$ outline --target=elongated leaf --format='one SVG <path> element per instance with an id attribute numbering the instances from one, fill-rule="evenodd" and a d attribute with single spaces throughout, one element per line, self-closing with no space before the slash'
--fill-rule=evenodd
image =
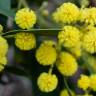
<path id="1" fill-rule="evenodd" d="M 7 35 L 11 35 L 22 32 L 31 32 L 35 34 L 36 35 L 46 35 L 44 36 L 48 35 L 55 36 L 59 33 L 58 32 L 62 30 L 63 29 L 57 29 L 53 28 L 55 29 L 37 29 L 23 30 L 14 30 L 6 32 L 1 34 L 2 35 L 6 37 Z"/>

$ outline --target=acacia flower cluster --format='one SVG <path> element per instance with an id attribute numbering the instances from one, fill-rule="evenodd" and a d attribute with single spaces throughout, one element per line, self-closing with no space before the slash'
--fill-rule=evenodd
<path id="1" fill-rule="evenodd" d="M 59 24 L 61 24 L 61 31 L 58 32 L 58 36 L 56 38 L 57 40 L 48 39 L 46 40 L 42 40 L 41 44 L 37 47 L 37 42 L 35 34 L 30 31 L 27 32 L 26 30 L 33 28 L 36 23 L 38 18 L 37 17 L 35 11 L 32 10 L 28 8 L 23 8 L 17 11 L 15 17 L 15 22 L 19 28 L 23 30 L 23 32 L 19 32 L 14 35 L 15 43 L 16 47 L 20 50 L 25 51 L 29 51 L 35 48 L 36 48 L 36 50 L 35 57 L 38 63 L 39 64 L 43 67 L 50 67 L 48 70 L 48 72 L 41 72 L 37 79 L 37 84 L 40 91 L 48 93 L 53 91 L 57 88 L 59 81 L 59 79 L 55 72 L 54 74 L 53 71 L 54 66 L 58 71 L 64 78 L 73 76 L 74 75 L 75 75 L 78 70 L 79 67 L 81 66 L 78 61 L 80 61 L 84 56 L 82 55 L 87 54 L 92 55 L 96 53 L 96 26 L 95 28 L 96 22 L 96 8 L 94 7 L 88 8 L 82 7 L 84 8 L 79 8 L 79 7 L 72 3 L 68 2 L 63 4 L 58 8 L 56 10 L 53 14 L 52 16 L 54 21 Z M 85 91 L 84 95 L 82 96 L 92 96 L 88 93 L 86 93 L 86 90 L 90 89 L 94 91 L 96 91 L 96 76 L 95 74 L 91 74 L 91 76 L 83 75 L 83 73 L 77 82 L 78 87 Z M 4 66 L 1 66 L 7 64 L 7 60 L 6 57 L 8 50 L 8 44 L 6 39 L 1 36 L 0 37 L 0 70 L 1 72 L 4 68 Z M 65 89 L 65 86 L 63 91 L 61 91 L 60 96 L 69 96 L 69 90 Z M 70 93 L 72 96 L 76 96 L 77 94 L 71 90 Z M 3 28 L 0 24 L 0 33 L 2 33 L 3 29 Z M 92 61 L 91 62 L 87 60 L 87 61 L 91 63 Z"/>
<path id="2" fill-rule="evenodd" d="M 92 91 L 96 91 L 96 74 L 91 74 L 93 75 L 89 76 L 82 74 L 79 80 L 78 81 L 78 87 L 86 91 L 88 88 L 94 90 Z"/>

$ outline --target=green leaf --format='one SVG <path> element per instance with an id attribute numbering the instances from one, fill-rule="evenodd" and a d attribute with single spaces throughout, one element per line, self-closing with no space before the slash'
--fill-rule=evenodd
<path id="1" fill-rule="evenodd" d="M 0 0 L 0 14 L 2 14 L 6 16 L 13 17 L 14 17 L 15 12 L 11 9 L 11 0 Z"/>
<path id="2" fill-rule="evenodd" d="M 0 8 L 6 9 L 10 10 L 11 8 L 11 0 L 0 0 Z"/>
<path id="3" fill-rule="evenodd" d="M 17 33 L 24 32 L 31 32 L 35 34 L 36 35 L 49 36 L 49 35 L 53 36 L 57 36 L 59 31 L 63 30 L 62 29 L 58 29 L 55 28 L 51 29 L 35 29 L 23 30 L 19 29 L 21 30 L 14 30 L 3 33 L 0 35 L 7 37 L 5 36 L 9 36 Z"/>
<path id="4" fill-rule="evenodd" d="M 10 17 L 14 18 L 15 13 L 13 12 L 15 11 L 5 9 L 1 9 L 0 7 L 0 14 L 2 14 L 8 17 Z"/>

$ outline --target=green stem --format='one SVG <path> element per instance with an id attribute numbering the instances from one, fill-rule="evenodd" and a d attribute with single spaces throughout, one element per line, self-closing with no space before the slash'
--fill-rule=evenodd
<path id="1" fill-rule="evenodd" d="M 28 7 L 28 5 L 26 1 L 27 0 L 22 0 L 22 3 L 24 7 Z"/>
<path id="2" fill-rule="evenodd" d="M 7 38 L 14 38 L 16 36 L 14 35 L 8 35 L 3 37 Z"/>
<path id="3" fill-rule="evenodd" d="M 52 74 L 53 69 L 54 65 L 53 63 L 50 68 L 48 73 L 51 74 Z"/>
<path id="4" fill-rule="evenodd" d="M 18 7 L 16 8 L 20 9 L 22 5 L 22 0 L 18 0 Z"/>
<path id="5" fill-rule="evenodd" d="M 62 49 L 62 45 L 59 41 L 57 44 L 58 44 L 57 47 L 58 53 L 59 55 Z"/>
<path id="6" fill-rule="evenodd" d="M 66 88 L 67 88 L 69 95 L 70 96 L 72 96 L 71 91 L 71 89 L 70 89 L 66 79 L 64 76 L 64 83 Z"/>
<path id="7" fill-rule="evenodd" d="M 18 7 L 16 8 L 20 9 L 22 6 L 27 7 L 28 7 L 28 5 L 26 1 L 27 0 L 18 0 Z"/>
<path id="8" fill-rule="evenodd" d="M 88 94 L 90 93 L 90 89 L 89 89 L 85 91 L 85 94 L 89 96 Z"/>
<path id="9" fill-rule="evenodd" d="M 87 68 L 90 74 L 94 73 L 93 72 L 91 67 L 89 63 L 86 59 L 87 57 L 88 59 L 88 54 L 85 53 L 82 57 L 83 61 L 84 59 L 85 65 Z"/>
<path id="10" fill-rule="evenodd" d="M 28 30 L 16 30 L 8 31 L 4 33 L 1 33 L 0 35 L 3 35 L 1 36 L 11 34 L 13 33 L 16 34 L 18 32 L 31 32 L 37 35 L 57 35 L 60 30 L 61 32 L 61 29 L 30 29 Z"/>
<path id="11" fill-rule="evenodd" d="M 85 92 L 85 94 L 88 94 L 89 93 L 87 89 Z"/>

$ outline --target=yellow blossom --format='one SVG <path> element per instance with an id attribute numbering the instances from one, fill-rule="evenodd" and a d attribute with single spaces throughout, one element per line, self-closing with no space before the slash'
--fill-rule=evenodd
<path id="1" fill-rule="evenodd" d="M 87 90 L 90 85 L 90 78 L 87 76 L 82 74 L 79 80 L 78 81 L 78 87 L 84 90 Z"/>
<path id="2" fill-rule="evenodd" d="M 70 54 L 66 52 L 61 52 L 57 61 L 57 67 L 59 71 L 61 74 L 66 76 L 70 76 L 74 75 L 78 68 L 78 65 L 75 58 Z"/>
<path id="3" fill-rule="evenodd" d="M 36 22 L 36 15 L 33 10 L 32 10 L 28 8 L 22 8 L 24 9 L 19 9 L 21 10 L 17 11 L 15 18 L 16 23 L 20 28 L 25 29 L 29 29 L 34 26 L 34 25 Z"/>
<path id="4" fill-rule="evenodd" d="M 92 31 L 94 32 L 89 32 L 84 35 L 83 38 L 82 45 L 84 49 L 88 52 L 93 54 L 94 53 L 96 52 L 96 31 Z"/>
<path id="5" fill-rule="evenodd" d="M 4 55 L 4 57 L 0 57 L 0 73 L 4 68 L 4 67 L 7 63 L 7 59 Z"/>
<path id="6" fill-rule="evenodd" d="M 94 7 L 90 8 L 81 9 L 80 16 L 80 22 L 83 22 L 87 24 L 95 25 L 96 23 L 96 8 Z"/>
<path id="7" fill-rule="evenodd" d="M 91 75 L 90 78 L 90 88 L 92 88 L 95 92 L 96 90 L 96 75 L 94 74 L 95 75 Z"/>
<path id="8" fill-rule="evenodd" d="M 77 21 L 78 19 L 79 13 L 79 9 L 75 4 L 71 3 L 67 2 L 69 3 L 65 3 L 63 4 L 58 8 L 57 8 L 56 12 L 53 13 L 53 18 L 56 22 L 67 23 L 72 23 Z"/>
<path id="9" fill-rule="evenodd" d="M 51 74 L 43 72 L 44 73 L 41 73 L 37 81 L 37 84 L 39 88 L 42 92 L 50 92 L 55 90 L 57 86 L 58 82 L 58 80 L 55 74 Z"/>
<path id="10" fill-rule="evenodd" d="M 35 48 L 36 44 L 36 39 L 33 33 L 20 32 L 22 33 L 17 33 L 15 37 L 15 44 L 19 49 L 24 50 L 30 50 L 34 48 Z"/>
<path id="11" fill-rule="evenodd" d="M 54 42 L 50 41 L 44 41 L 37 50 L 36 53 L 36 58 L 38 62 L 42 65 L 46 66 L 47 65 L 51 65 L 55 63 L 57 56 L 56 48 L 52 45 L 54 45 Z"/>
<path id="12" fill-rule="evenodd" d="M 8 51 L 8 44 L 6 39 L 0 36 L 0 55 L 1 57 L 6 55 Z"/>
<path id="13" fill-rule="evenodd" d="M 71 26 L 64 26 L 63 30 L 59 32 L 58 37 L 60 43 L 63 44 L 64 47 L 69 47 L 67 48 L 75 47 L 79 44 L 77 43 L 80 43 L 80 39 L 81 35 L 79 30 L 75 27 Z"/>

